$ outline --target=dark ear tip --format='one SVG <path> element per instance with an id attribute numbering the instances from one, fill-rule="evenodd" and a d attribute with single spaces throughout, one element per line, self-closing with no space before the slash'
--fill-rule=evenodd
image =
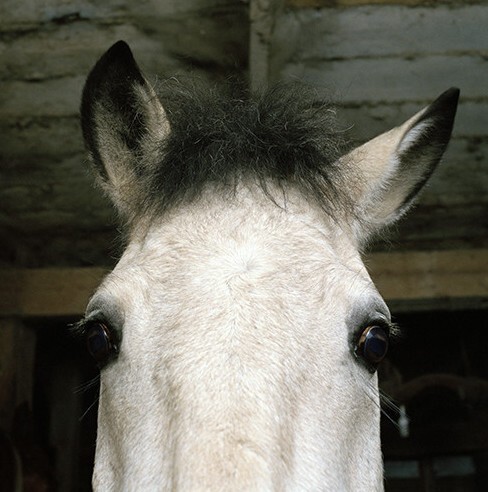
<path id="1" fill-rule="evenodd" d="M 118 58 L 133 57 L 132 52 L 128 44 L 124 40 L 119 40 L 110 47 L 107 51 L 104 56 L 108 58 L 113 58 L 111 57 Z"/>
<path id="2" fill-rule="evenodd" d="M 83 100 L 93 97 L 93 91 L 100 92 L 109 82 L 113 87 L 123 82 L 128 78 L 143 83 L 144 80 L 142 76 L 128 44 L 124 41 L 118 41 L 107 50 L 97 62 L 88 76 L 83 93 Z"/>
<path id="3" fill-rule="evenodd" d="M 456 106 L 458 102 L 460 94 L 460 89 L 456 87 L 451 87 L 451 88 L 447 90 L 438 97 L 437 101 L 445 103 Z"/>
<path id="4" fill-rule="evenodd" d="M 89 74 L 82 92 L 81 111 L 81 117 L 82 129 L 85 141 L 95 163 L 99 167 L 102 177 L 106 177 L 103 163 L 99 153 L 96 135 L 95 114 L 97 102 L 103 101 L 114 109 L 126 107 L 134 83 L 144 84 L 144 79 L 135 61 L 130 48 L 126 42 L 118 41 L 109 48 L 96 63 Z"/>
<path id="5" fill-rule="evenodd" d="M 452 87 L 440 95 L 431 105 L 431 110 L 440 110 L 448 112 L 455 113 L 458 104 L 460 93 L 460 88 Z"/>
<path id="6" fill-rule="evenodd" d="M 460 89 L 452 87 L 440 95 L 433 103 L 429 105 L 421 116 L 420 121 L 430 118 L 434 118 L 437 122 L 447 130 L 446 137 L 448 141 L 452 129 L 457 109 L 460 93 Z"/>
<path id="7" fill-rule="evenodd" d="M 124 41 L 120 40 L 111 46 L 103 55 L 100 59 L 97 64 L 99 66 L 105 66 L 114 64 L 114 63 L 135 64 L 134 58 L 131 50 L 128 44 Z"/>

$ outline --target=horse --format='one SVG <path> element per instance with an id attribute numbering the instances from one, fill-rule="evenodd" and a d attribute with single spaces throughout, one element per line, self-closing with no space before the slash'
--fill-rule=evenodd
<path id="1" fill-rule="evenodd" d="M 403 124 L 355 148 L 351 148 L 331 104 L 316 89 L 282 83 L 256 94 L 241 90 L 218 91 L 169 80 L 153 87 L 142 73 L 128 45 L 120 40 L 99 59 L 87 78 L 82 97 L 81 119 L 84 138 L 96 180 L 114 205 L 124 230 L 125 248 L 119 260 L 91 298 L 78 328 L 100 370 L 98 425 L 93 481 L 94 490 L 264 491 L 268 490 L 383 491 L 383 468 L 380 438 L 380 399 L 376 372 L 395 331 L 387 305 L 376 289 L 361 258 L 370 241 L 396 222 L 409 208 L 442 157 L 450 138 L 460 90 L 451 88 Z"/>

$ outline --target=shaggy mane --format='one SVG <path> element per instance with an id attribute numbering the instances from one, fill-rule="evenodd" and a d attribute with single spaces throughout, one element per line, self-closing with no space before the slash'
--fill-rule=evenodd
<path id="1" fill-rule="evenodd" d="M 297 188 L 309 199 L 313 200 L 330 215 L 335 215 L 334 211 L 346 205 L 346 196 L 340 191 L 344 188 L 342 174 L 335 163 L 346 150 L 344 132 L 337 127 L 335 112 L 329 101 L 319 97 L 315 90 L 296 84 L 279 85 L 259 95 L 251 95 L 242 90 L 237 96 L 235 88 L 224 93 L 200 87 L 186 88 L 174 80 L 160 88 L 159 94 L 170 122 L 171 132 L 161 148 L 162 161 L 155 168 L 146 185 L 149 201 L 155 201 L 160 212 L 180 203 L 195 198 L 209 183 L 232 191 L 241 180 L 254 180 L 272 199 L 266 183 L 278 184 L 285 193 L 289 186 Z"/>

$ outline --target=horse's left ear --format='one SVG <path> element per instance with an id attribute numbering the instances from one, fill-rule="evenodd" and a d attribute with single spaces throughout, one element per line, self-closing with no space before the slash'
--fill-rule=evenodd
<path id="1" fill-rule="evenodd" d="M 359 242 L 365 242 L 374 233 L 397 220 L 409 209 L 418 193 L 431 175 L 441 158 L 450 139 L 459 97 L 459 89 L 453 88 L 445 92 L 435 101 L 403 124 L 371 140 L 340 159 L 352 177 L 352 198 L 355 204 L 358 221 L 356 230 Z"/>
<path id="2" fill-rule="evenodd" d="M 169 132 L 169 124 L 164 110 L 154 91 L 142 74 L 135 61 L 129 46 L 122 40 L 115 44 L 103 55 L 89 74 L 83 92 L 81 110 L 81 118 L 84 139 L 99 180 L 118 210 L 129 221 L 140 198 L 137 194 L 149 167 L 156 162 L 161 142 Z"/>

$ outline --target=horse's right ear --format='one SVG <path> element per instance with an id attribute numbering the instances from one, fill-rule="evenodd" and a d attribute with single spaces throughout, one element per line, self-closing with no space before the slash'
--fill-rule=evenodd
<path id="1" fill-rule="evenodd" d="M 342 163 L 346 166 L 351 177 L 350 193 L 356 208 L 355 215 L 358 220 L 353 228 L 359 244 L 363 244 L 384 227 L 394 223 L 407 211 L 441 159 L 450 139 L 459 98 L 459 89 L 453 88 L 443 93 L 431 104 L 419 112 L 403 124 L 373 139 L 354 150 L 342 159 Z"/>
<path id="2" fill-rule="evenodd" d="M 147 171 L 146 167 L 151 166 L 157 158 L 159 145 L 169 131 L 169 125 L 163 108 L 154 91 L 142 74 L 135 61 L 129 46 L 124 41 L 118 41 L 99 60 L 89 75 L 83 91 L 81 110 L 82 129 L 85 143 L 102 185 L 118 209 L 126 219 L 130 219 L 137 204 L 137 190 L 142 185 L 141 180 Z"/>

